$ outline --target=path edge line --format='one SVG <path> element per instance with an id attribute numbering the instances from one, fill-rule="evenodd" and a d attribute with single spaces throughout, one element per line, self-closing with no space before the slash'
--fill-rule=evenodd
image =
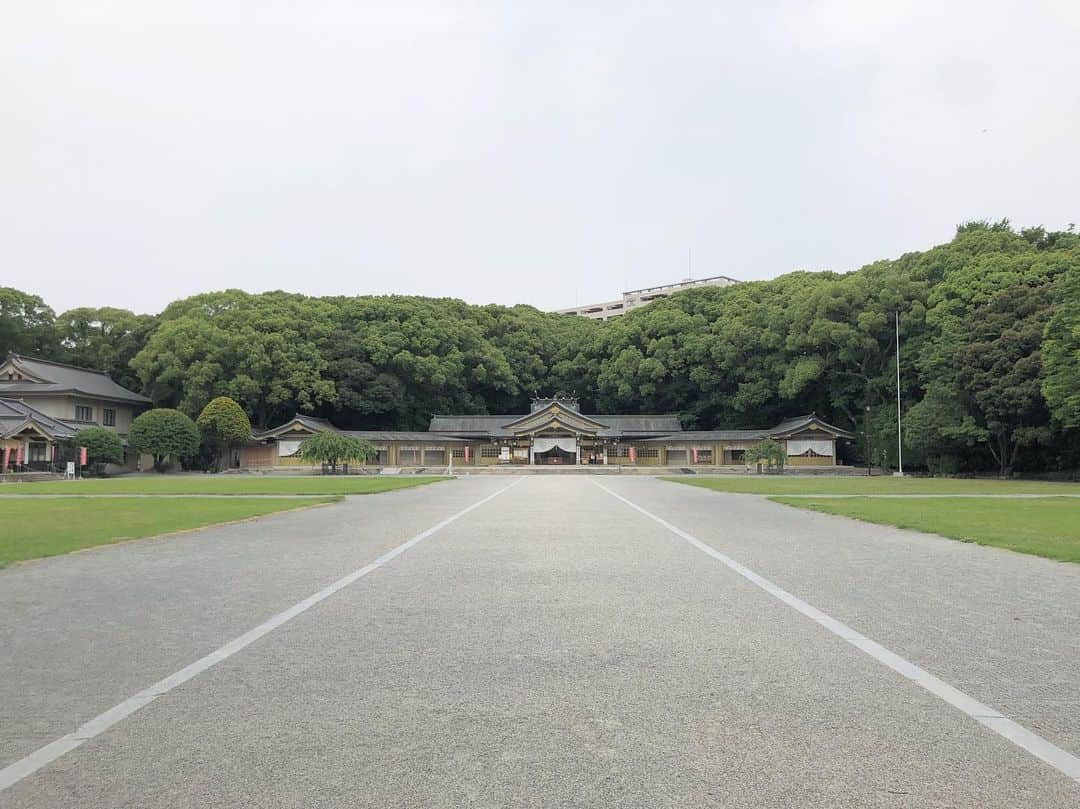
<path id="1" fill-rule="evenodd" d="M 47 765 L 111 728 L 150 703 L 238 652 L 342 589 L 347 587 L 474 510 L 489 502 L 521 482 L 520 478 L 383 553 L 371 562 L 347 574 L 319 591 L 275 615 L 225 644 L 89 720 L 73 731 L 43 746 L 0 770 L 0 793 Z"/>
<path id="2" fill-rule="evenodd" d="M 597 481 L 591 482 L 613 497 L 652 520 L 795 610 L 819 624 L 830 632 L 968 716 L 985 727 L 1056 769 L 1074 781 L 1080 784 L 1080 759 L 992 708 L 980 702 L 878 643 L 818 609 L 690 534 L 617 493 Z"/>

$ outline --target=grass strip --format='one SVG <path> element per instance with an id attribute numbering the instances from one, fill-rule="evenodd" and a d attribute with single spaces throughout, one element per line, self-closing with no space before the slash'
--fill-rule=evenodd
<path id="1" fill-rule="evenodd" d="M 140 475 L 140 476 L 31 483 L 0 484 L 0 499 L 5 494 L 142 494 L 167 495 L 184 494 L 243 495 L 351 495 L 373 494 L 424 485 L 447 479 L 435 476 L 371 476 L 355 477 L 318 475 L 290 477 L 233 475 Z"/>
<path id="2" fill-rule="evenodd" d="M 341 497 L 272 499 L 268 498 L 250 498 L 182 499 L 162 497 L 133 499 L 97 498 L 60 499 L 0 498 L 0 567 L 15 562 L 67 553 L 91 547 L 193 529 L 336 501 Z"/>
<path id="3" fill-rule="evenodd" d="M 755 475 L 737 476 L 733 475 L 712 477 L 699 476 L 665 477 L 664 480 L 723 492 L 774 495 L 795 494 L 844 494 L 863 495 L 886 494 L 1080 494 L 1080 484 L 1039 481 L 1010 481 L 979 479 L 894 477 L 884 476 L 837 476 Z"/>
<path id="4" fill-rule="evenodd" d="M 923 498 L 888 499 L 869 497 L 821 500 L 782 497 L 768 497 L 772 501 L 800 508 L 939 535 L 961 541 L 1002 548 L 1066 562 L 1080 562 L 1080 501 L 1069 498 L 1013 499 L 945 499 Z"/>

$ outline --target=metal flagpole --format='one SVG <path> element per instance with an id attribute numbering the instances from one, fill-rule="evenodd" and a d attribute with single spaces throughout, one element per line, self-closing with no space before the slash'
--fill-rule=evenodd
<path id="1" fill-rule="evenodd" d="M 898 451 L 898 475 L 903 477 L 902 446 L 901 409 L 900 368 L 899 314 L 899 309 L 895 311 L 896 342 L 896 369 L 897 391 L 897 429 Z"/>

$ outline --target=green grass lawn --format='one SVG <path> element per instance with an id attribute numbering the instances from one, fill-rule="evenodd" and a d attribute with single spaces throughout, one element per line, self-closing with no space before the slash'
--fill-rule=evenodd
<path id="1" fill-rule="evenodd" d="M 58 499 L 0 498 L 0 567 L 12 562 L 60 554 L 104 544 L 191 529 L 334 501 L 338 497 L 306 498 L 246 498 L 182 499 L 164 497 L 131 499 L 99 498 Z"/>
<path id="2" fill-rule="evenodd" d="M 1069 498 L 1009 499 L 945 499 L 923 498 L 890 499 L 867 497 L 828 499 L 769 497 L 773 501 L 801 508 L 932 533 L 967 542 L 993 546 L 1068 562 L 1080 562 L 1080 500 Z"/>
<path id="3" fill-rule="evenodd" d="M 296 477 L 229 475 L 142 475 L 134 477 L 31 483 L 0 484 L 0 497 L 6 494 L 140 494 L 293 495 L 348 495 L 371 494 L 423 485 L 446 479 L 434 476 L 325 476 L 317 475 Z"/>
<path id="4" fill-rule="evenodd" d="M 706 488 L 722 492 L 780 495 L 791 494 L 973 494 L 1080 494 L 1080 484 L 1033 481 L 974 480 L 941 478 L 896 478 L 885 476 L 757 476 L 714 477 L 692 476 L 663 478 L 669 481 Z"/>

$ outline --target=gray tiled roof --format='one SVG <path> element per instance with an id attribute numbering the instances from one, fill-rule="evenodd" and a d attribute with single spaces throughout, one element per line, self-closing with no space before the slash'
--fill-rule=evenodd
<path id="1" fill-rule="evenodd" d="M 144 404 L 150 403 L 151 399 L 120 386 L 105 373 L 89 369 L 9 353 L 8 358 L 16 367 L 30 375 L 46 381 L 41 382 L 0 380 L 0 396 L 37 395 L 51 393 L 75 393 L 90 397 Z"/>
<path id="2" fill-rule="evenodd" d="M 665 436 L 646 439 L 642 442 L 696 442 L 736 441 L 759 440 L 769 435 L 769 430 L 716 430 L 714 431 L 684 431 Z"/>
<path id="3" fill-rule="evenodd" d="M 268 430 L 253 431 L 252 438 L 258 440 L 269 438 L 288 431 L 288 428 L 297 423 L 306 428 L 313 431 L 328 431 L 341 432 L 327 420 L 297 413 L 286 422 Z"/>
<path id="4" fill-rule="evenodd" d="M 816 425 L 841 437 L 853 438 L 853 433 L 825 422 L 814 413 L 805 415 L 788 418 L 781 422 L 769 432 L 770 435 L 781 436 L 795 432 L 811 425 Z"/>
<path id="5" fill-rule="evenodd" d="M 465 439 L 446 436 L 430 432 L 390 431 L 365 431 L 337 430 L 340 434 L 367 440 L 371 442 L 402 441 L 431 444 L 436 443 L 468 443 Z"/>
<path id="6" fill-rule="evenodd" d="M 72 438 L 78 430 L 70 425 L 40 412 L 23 401 L 5 398 L 0 398 L 0 438 L 7 438 L 19 433 L 31 422 L 36 424 L 53 439 L 64 440 Z"/>
<path id="7" fill-rule="evenodd" d="M 683 431 L 677 414 L 640 415 L 636 414 L 593 415 L 581 414 L 586 418 L 603 425 L 597 432 L 598 436 L 645 442 L 696 442 L 751 441 L 773 436 L 782 436 L 814 424 L 843 437 L 850 437 L 851 433 L 828 424 L 813 414 L 786 419 L 774 428 L 727 430 L 707 430 Z M 325 420 L 298 415 L 284 425 L 257 435 L 255 439 L 268 438 L 296 421 L 313 430 L 329 430 L 377 442 L 398 441 L 435 443 L 514 436 L 514 432 L 506 427 L 522 420 L 519 414 L 498 414 L 494 415 L 434 415 L 428 431 L 364 431 L 340 430 Z"/>
<path id="8" fill-rule="evenodd" d="M 599 436 L 610 437 L 666 434 L 682 431 L 678 416 L 672 414 L 650 415 L 624 414 L 581 414 L 586 418 L 605 426 L 597 431 Z M 514 434 L 506 426 L 521 420 L 522 416 L 518 414 L 502 414 L 498 415 L 436 415 L 432 417 L 429 427 L 430 432 L 470 436 L 508 436 Z"/>
<path id="9" fill-rule="evenodd" d="M 607 429 L 599 431 L 599 435 L 607 437 L 630 436 L 681 433 L 682 429 L 679 417 L 673 414 L 640 415 L 634 414 L 616 414 L 614 415 L 597 415 L 588 417 L 608 425 Z"/>
<path id="10" fill-rule="evenodd" d="M 345 430 L 337 428 L 327 420 L 301 414 L 297 414 L 287 422 L 270 430 L 254 433 L 252 437 L 257 441 L 275 437 L 286 431 L 285 429 L 297 423 L 313 431 L 329 431 L 374 442 L 399 441 L 438 443 L 464 443 L 464 440 L 429 432 L 374 430 Z"/>
<path id="11" fill-rule="evenodd" d="M 429 425 L 429 431 L 454 434 L 503 435 L 510 435 L 502 428 L 507 424 L 518 419 L 520 415 L 434 415 Z"/>

